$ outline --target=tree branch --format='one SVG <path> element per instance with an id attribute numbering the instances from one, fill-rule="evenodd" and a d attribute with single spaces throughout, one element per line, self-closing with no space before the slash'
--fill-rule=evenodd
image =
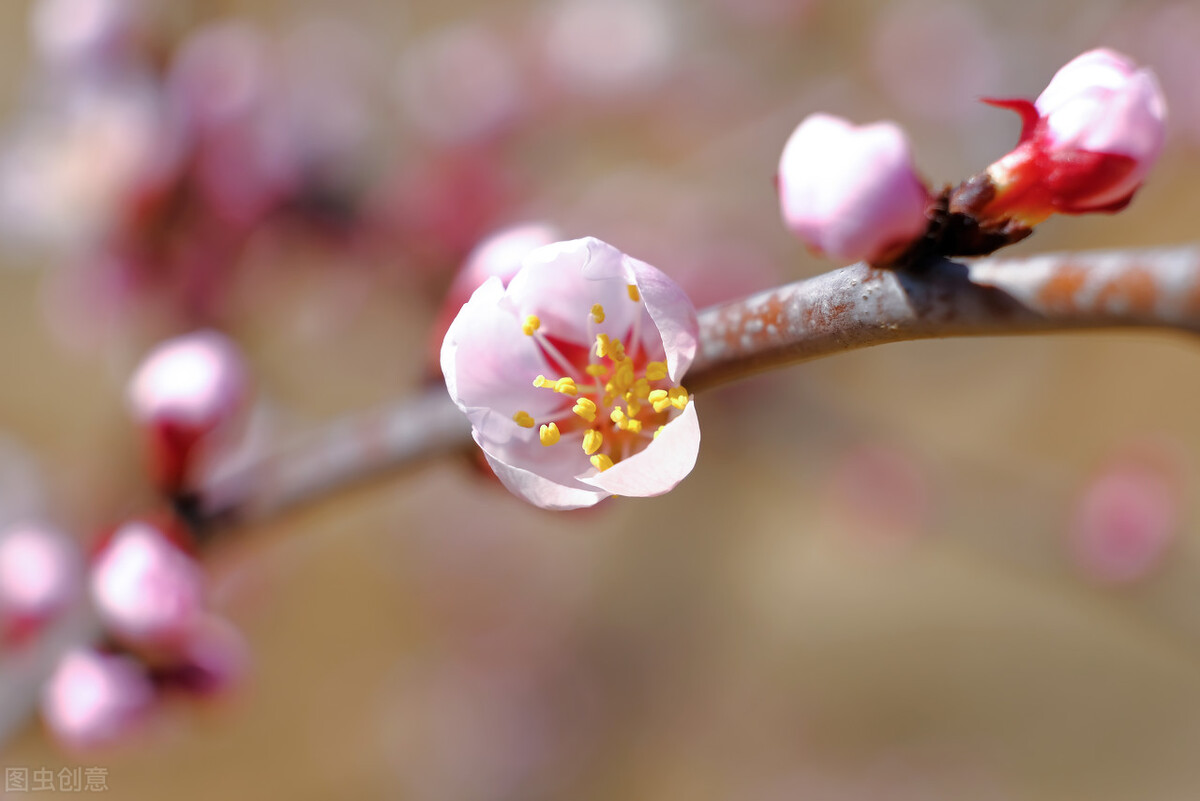
<path id="1" fill-rule="evenodd" d="M 916 271 L 898 272 L 876 269 L 861 263 L 703 311 L 700 315 L 701 341 L 698 356 L 685 380 L 693 392 L 758 373 L 862 347 L 900 341 L 942 337 L 1026 334 L 1073 330 L 1130 327 L 1176 328 L 1200 333 L 1200 246 L 1169 249 L 1047 254 L 1018 259 L 986 258 L 967 265 L 949 261 L 935 262 Z"/>

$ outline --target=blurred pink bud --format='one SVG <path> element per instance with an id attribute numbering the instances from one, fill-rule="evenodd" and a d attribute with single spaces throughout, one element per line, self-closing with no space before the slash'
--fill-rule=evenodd
<path id="1" fill-rule="evenodd" d="M 89 71 L 120 59 L 134 45 L 141 32 L 143 10 L 140 0 L 39 0 L 33 8 L 31 16 L 32 38 L 39 55 L 52 65 Z"/>
<path id="2" fill-rule="evenodd" d="M 241 351 L 233 341 L 216 331 L 204 330 L 162 342 L 146 356 L 128 385 L 128 402 L 133 418 L 144 427 L 149 442 L 151 479 L 164 491 L 175 492 L 186 489 L 188 480 L 197 477 L 197 462 L 215 455 L 244 411 L 248 398 L 248 375 Z"/>
<path id="3" fill-rule="evenodd" d="M 547 76 L 568 93 L 585 97 L 592 101 L 627 101 L 631 98 L 642 97 L 664 83 L 677 63 L 680 49 L 678 38 L 681 22 L 674 17 L 672 6 L 659 0 L 558 0 L 547 7 L 545 28 L 542 38 Z"/>
<path id="4" fill-rule="evenodd" d="M 504 132 L 519 116 L 526 102 L 524 85 L 513 54 L 502 37 L 486 25 L 477 23 L 455 25 L 427 36 L 406 49 L 401 59 L 397 85 L 399 99 L 405 112 L 414 124 L 433 139 L 449 144 L 490 138 Z"/>
<path id="5" fill-rule="evenodd" d="M 1107 468 L 1086 487 L 1075 505 L 1069 533 L 1069 545 L 1076 564 L 1088 575 L 1100 581 L 1117 583 L 1134 581 L 1145 576 L 1159 564 L 1164 553 L 1178 534 L 1179 516 L 1178 490 L 1173 476 L 1161 466 L 1127 457 Z"/>
<path id="6" fill-rule="evenodd" d="M 0 632 L 5 640 L 17 639 L 43 622 L 72 600 L 78 591 L 83 576 L 80 553 L 68 537 L 42 524 L 23 523 L 10 527 L 0 534 Z"/>
<path id="7" fill-rule="evenodd" d="M 887 121 L 859 127 L 829 114 L 812 114 L 804 120 L 787 141 L 779 164 L 778 186 L 784 223 L 814 251 L 841 261 L 885 261 L 896 256 L 925 232 L 928 223 L 925 213 L 929 193 L 914 169 L 908 140 L 899 126 Z"/>
<path id="8" fill-rule="evenodd" d="M 90 585 L 93 602 L 100 619 L 113 635 L 130 645 L 153 653 L 164 652 L 171 654 L 179 652 L 204 614 L 204 575 L 198 564 L 156 527 L 143 521 L 130 521 L 117 530 L 97 557 L 92 569 Z"/>
<path id="9" fill-rule="evenodd" d="M 208 696 L 228 691 L 244 677 L 248 669 L 249 651 L 242 634 L 225 619 L 208 614 L 200 620 L 184 644 L 179 663 L 162 670 L 156 676 L 163 686 L 175 687 L 196 695 Z"/>
<path id="10" fill-rule="evenodd" d="M 1054 213 L 1115 212 L 1127 206 L 1161 152 L 1165 137 L 1166 101 L 1154 73 L 1113 50 L 1099 49 L 1086 52 L 1060 69 L 1034 103 L 1021 99 L 986 101 L 1018 112 L 1024 121 L 1018 147 L 987 169 L 997 193 L 982 213 L 988 217 L 1009 216 L 1031 225 Z"/>
<path id="11" fill-rule="evenodd" d="M 42 697 L 42 714 L 46 725 L 55 738 L 66 746 L 78 749 L 87 749 L 111 743 L 133 729 L 151 705 L 155 691 L 150 678 L 141 665 L 130 657 L 103 653 L 88 649 L 77 649 L 65 655 L 44 687 Z"/>

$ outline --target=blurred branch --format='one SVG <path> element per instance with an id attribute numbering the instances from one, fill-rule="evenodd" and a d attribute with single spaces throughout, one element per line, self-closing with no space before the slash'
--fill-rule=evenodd
<path id="1" fill-rule="evenodd" d="M 700 313 L 701 342 L 698 355 L 687 377 L 687 386 L 694 391 L 801 362 L 872 345 L 928 338 L 1025 334 L 1092 329 L 1144 327 L 1200 332 L 1200 246 L 1167 249 L 1045 254 L 1022 259 L 986 258 L 967 265 L 943 260 L 904 273 L 877 269 L 861 263 L 706 310 Z"/>
<path id="2" fill-rule="evenodd" d="M 436 386 L 392 405 L 345 417 L 279 446 L 261 459 L 233 472 L 220 475 L 208 484 L 188 514 L 201 529 L 250 522 L 273 516 L 299 504 L 320 500 L 348 486 L 470 445 L 470 427 L 463 413 L 452 403 L 440 381 Z"/>
<path id="3" fill-rule="evenodd" d="M 698 390 L 816 358 L 878 344 L 935 337 L 1023 334 L 1088 329 L 1142 327 L 1200 332 L 1200 246 L 1171 249 L 1051 254 L 1015 259 L 984 258 L 969 265 L 944 261 L 906 272 L 886 271 L 859 264 L 705 310 L 700 314 L 701 344 L 686 385 Z M 281 446 L 258 461 L 214 480 L 184 511 L 204 529 L 223 529 L 268 518 L 302 503 L 319 501 L 351 485 L 470 445 L 469 426 L 440 385 L 396 405 L 352 416 Z M 4 652 L 0 673 L 0 746 L 9 739 L 34 710 L 40 684 L 70 646 L 95 640 L 101 633 L 86 603 L 82 600 L 45 629 L 37 641 Z"/>

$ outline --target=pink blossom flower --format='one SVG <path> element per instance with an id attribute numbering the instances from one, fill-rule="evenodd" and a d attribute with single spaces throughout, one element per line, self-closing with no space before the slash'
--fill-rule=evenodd
<path id="1" fill-rule="evenodd" d="M 143 521 L 132 521 L 121 526 L 98 556 L 93 567 L 90 584 L 92 597 L 98 615 L 109 630 L 127 644 L 153 651 L 178 652 L 204 616 L 204 577 L 199 565 L 156 527 Z"/>
<path id="2" fill-rule="evenodd" d="M 62 658 L 43 690 L 42 713 L 45 723 L 54 736 L 65 745 L 79 749 L 90 748 L 108 743 L 125 734 L 143 717 L 153 701 L 155 692 L 151 679 L 143 667 L 131 657 L 102 653 L 89 649 L 79 649 L 69 653 Z"/>
<path id="3" fill-rule="evenodd" d="M 1021 99 L 987 100 L 991 104 L 1017 111 L 1024 120 L 1018 147 L 988 168 L 988 175 L 996 189 L 994 199 L 984 207 L 983 216 L 991 218 L 1012 217 L 1030 226 L 1055 213 L 1115 212 L 1127 206 L 1161 152 L 1165 136 L 1166 101 L 1154 73 L 1113 50 L 1095 49 L 1077 57 L 1059 70 L 1034 103 Z"/>
<path id="4" fill-rule="evenodd" d="M 693 306 L 683 291 L 661 272 L 592 237 L 540 247 L 528 254 L 507 288 L 499 278 L 489 278 L 472 296 L 449 327 L 441 353 L 441 367 L 452 399 L 468 415 L 475 438 L 498 477 L 512 492 L 545 509 L 567 509 L 591 506 L 610 495 L 651 496 L 671 490 L 694 466 L 701 438 L 694 403 L 681 383 L 697 348 L 698 326 Z"/>
<path id="5" fill-rule="evenodd" d="M 849 261 L 884 261 L 897 255 L 926 231 L 927 189 L 915 171 L 907 138 L 899 126 L 887 121 L 859 127 L 829 114 L 812 114 L 799 125 L 786 144 L 779 163 L 778 186 L 784 223 L 813 250 L 834 259 Z"/>
<path id="6" fill-rule="evenodd" d="M 197 460 L 212 456 L 241 415 L 248 397 L 247 371 L 240 351 L 236 344 L 218 332 L 205 330 L 171 339 L 158 345 L 143 361 L 132 378 L 128 388 L 128 403 L 133 416 L 144 427 L 149 441 L 151 476 L 163 490 L 172 491 L 184 490 L 189 479 L 196 479 Z"/>

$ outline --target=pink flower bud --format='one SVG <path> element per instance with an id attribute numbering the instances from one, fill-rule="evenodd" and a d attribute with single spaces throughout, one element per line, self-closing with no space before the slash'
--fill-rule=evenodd
<path id="1" fill-rule="evenodd" d="M 1072 513 L 1068 543 L 1075 565 L 1093 579 L 1107 583 L 1127 583 L 1144 578 L 1161 565 L 1167 552 L 1178 537 L 1181 517 L 1179 479 L 1173 470 L 1155 460 L 1126 455 L 1107 466 L 1089 482 L 1077 500 Z"/>
<path id="2" fill-rule="evenodd" d="M 1021 99 L 986 101 L 1021 114 L 1024 125 L 1017 148 L 987 169 L 997 194 L 982 212 L 988 219 L 1009 216 L 1031 226 L 1053 213 L 1116 212 L 1128 204 L 1159 156 L 1165 139 L 1166 102 L 1155 75 L 1113 50 L 1099 49 L 1084 53 L 1060 69 L 1034 103 Z"/>
<path id="3" fill-rule="evenodd" d="M 908 140 L 899 126 L 887 121 L 859 127 L 829 114 L 814 114 L 807 117 L 793 133 L 784 148 L 779 166 L 778 187 L 784 221 L 811 249 L 830 258 L 847 261 L 884 261 L 895 256 L 925 232 L 928 223 L 925 213 L 929 193 L 914 169 Z"/>
<path id="4" fill-rule="evenodd" d="M 186 489 L 188 481 L 197 477 L 197 461 L 210 457 L 228 435 L 230 429 L 243 412 L 248 394 L 247 372 L 239 348 L 229 339 L 216 331 L 206 330 L 178 337 L 160 344 L 143 361 L 128 385 L 128 400 L 132 416 L 145 427 L 148 438 L 151 477 L 161 489 L 170 493 Z"/>
<path id="5" fill-rule="evenodd" d="M 40 524 L 23 523 L 0 533 L 0 634 L 5 641 L 17 639 L 43 622 L 68 603 L 79 589 L 82 571 L 81 560 L 75 545 L 64 535 Z"/>
<path id="6" fill-rule="evenodd" d="M 91 748 L 109 743 L 130 731 L 152 704 L 155 691 L 150 678 L 141 665 L 129 657 L 102 653 L 89 649 L 78 649 L 65 655 L 44 688 L 42 698 L 42 714 L 46 725 L 53 735 L 66 746 L 78 749 Z"/>
<path id="7" fill-rule="evenodd" d="M 185 643 L 178 663 L 169 665 L 155 675 L 161 687 L 177 688 L 194 695 L 209 697 L 228 691 L 235 687 L 248 671 L 249 649 L 241 633 L 225 619 L 208 614 L 200 621 Z"/>
<path id="8" fill-rule="evenodd" d="M 157 527 L 142 521 L 131 521 L 120 527 L 96 559 L 91 576 L 91 593 L 97 613 L 110 632 L 128 644 L 151 652 L 172 654 L 180 650 L 204 616 L 204 576 L 198 564 L 173 543 Z"/>

